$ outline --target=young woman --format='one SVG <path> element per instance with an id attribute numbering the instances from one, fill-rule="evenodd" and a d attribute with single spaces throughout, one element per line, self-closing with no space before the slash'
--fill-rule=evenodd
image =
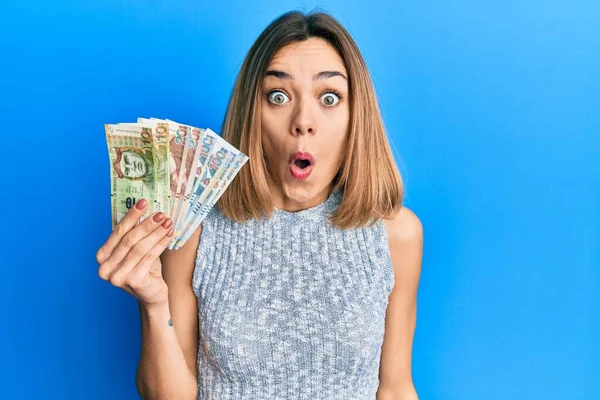
<path id="1" fill-rule="evenodd" d="M 402 205 L 403 191 L 400 175 L 391 153 L 367 67 L 350 34 L 328 14 L 288 12 L 268 26 L 249 51 L 235 83 L 222 130 L 223 137 L 250 158 L 191 239 L 178 251 L 165 250 L 172 234 L 172 221 L 160 213 L 136 225 L 148 205 L 142 200 L 127 214 L 97 253 L 100 277 L 136 296 L 140 307 L 143 346 L 137 374 L 137 388 L 144 399 L 395 399 L 418 399 L 411 377 L 411 355 L 416 316 L 416 299 L 422 259 L 422 226 L 417 216 Z"/>

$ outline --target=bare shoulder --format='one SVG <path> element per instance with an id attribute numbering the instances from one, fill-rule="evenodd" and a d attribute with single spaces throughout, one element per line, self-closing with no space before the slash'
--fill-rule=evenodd
<path id="1" fill-rule="evenodd" d="M 413 211 L 403 205 L 399 212 L 398 212 L 390 218 L 384 220 L 386 225 L 387 234 L 390 241 L 399 244 L 418 244 L 419 241 L 422 241 L 423 235 L 423 226 L 418 216 Z"/>
<path id="2" fill-rule="evenodd" d="M 395 289 L 400 290 L 405 290 L 410 289 L 409 292 L 415 292 L 419 282 L 420 277 L 423 248 L 423 226 L 417 215 L 407 207 L 403 206 L 400 211 L 389 219 L 384 219 L 385 222 L 391 259 L 396 278 L 396 284 Z M 400 286 L 410 286 L 403 288 Z"/>
<path id="3" fill-rule="evenodd" d="M 172 321 L 189 367 L 195 374 L 197 370 L 198 322 L 198 306 L 196 297 L 193 290 L 192 281 L 197 251 L 200 241 L 202 227 L 199 227 L 183 246 L 177 250 L 165 250 L 161 256 L 163 278 L 167 285 L 169 292 L 169 303 Z"/>

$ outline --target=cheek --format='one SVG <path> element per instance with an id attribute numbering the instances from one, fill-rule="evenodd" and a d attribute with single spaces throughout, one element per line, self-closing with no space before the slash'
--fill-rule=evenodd
<path id="1" fill-rule="evenodd" d="M 323 149 L 327 149 L 327 156 L 330 160 L 332 168 L 336 167 L 343 156 L 345 151 L 349 132 L 349 122 L 343 119 L 334 121 L 326 127 L 327 135 L 323 135 L 321 143 L 319 144 L 319 148 Z"/>
<path id="2" fill-rule="evenodd" d="M 278 156 L 282 153 L 281 149 L 280 140 L 275 133 L 270 129 L 263 126 L 261 133 L 261 144 L 263 149 L 264 155 L 266 159 L 269 164 L 277 160 Z"/>
<path id="3" fill-rule="evenodd" d="M 331 149 L 328 156 L 330 161 L 329 166 L 332 173 L 335 173 L 339 167 L 345 151 L 345 141 L 337 137 L 333 142 L 328 144 L 328 148 Z"/>
<path id="4" fill-rule="evenodd" d="M 277 159 L 277 157 L 285 153 L 286 145 L 285 147 L 286 140 L 289 140 L 289 135 L 286 135 L 287 130 L 285 124 L 284 118 L 281 116 L 274 116 L 269 113 L 263 113 L 261 120 L 261 142 L 265 156 L 269 159 Z"/>

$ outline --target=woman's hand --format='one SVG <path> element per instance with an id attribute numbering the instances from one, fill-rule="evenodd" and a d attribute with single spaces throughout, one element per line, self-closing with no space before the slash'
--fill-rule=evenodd
<path id="1" fill-rule="evenodd" d="M 118 224 L 107 240 L 96 253 L 96 260 L 100 266 L 98 272 L 100 277 L 115 286 L 121 288 L 135 297 L 144 305 L 149 306 L 158 305 L 168 300 L 168 288 L 162 276 L 161 265 L 159 257 L 171 241 L 173 235 L 172 220 L 168 218 L 161 212 L 151 215 L 141 223 L 137 223 L 148 206 L 148 202 L 143 198 L 135 204 Z"/>

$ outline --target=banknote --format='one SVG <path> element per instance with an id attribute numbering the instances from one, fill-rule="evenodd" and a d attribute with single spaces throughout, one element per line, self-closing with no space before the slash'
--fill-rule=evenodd
<path id="1" fill-rule="evenodd" d="M 181 213 L 182 206 L 187 206 L 183 198 L 189 198 L 195 176 L 194 172 L 198 164 L 199 158 L 199 147 L 201 136 L 204 130 L 199 128 L 177 123 L 168 119 L 169 125 L 176 125 L 186 130 L 187 137 L 185 143 L 185 151 L 182 160 L 182 166 L 178 184 L 173 196 L 175 200 L 173 204 L 174 208 L 171 215 L 176 229 L 178 220 Z M 171 243 L 174 244 L 176 235 Z"/>
<path id="2" fill-rule="evenodd" d="M 174 249 L 179 249 L 189 238 L 202 222 L 208 213 L 227 188 L 244 164 L 248 161 L 248 157 L 244 154 L 236 151 L 226 167 L 226 174 L 223 178 L 218 180 L 209 198 L 196 209 L 194 218 L 190 223 L 185 226 L 180 238 L 179 238 L 175 244 Z M 196 208 L 199 203 L 196 203 L 192 208 Z"/>
<path id="3" fill-rule="evenodd" d="M 169 208 L 171 211 L 168 215 L 169 217 L 173 217 L 174 204 L 176 200 L 179 185 L 182 175 L 182 168 L 185 163 L 185 158 L 187 154 L 185 150 L 187 142 L 189 139 L 188 130 L 185 126 L 156 118 L 152 118 L 148 119 L 144 118 L 138 118 L 138 123 L 150 125 L 154 123 L 162 123 L 168 126 L 169 137 L 168 146 L 170 171 L 171 171 L 169 178 L 171 198 Z"/>
<path id="4" fill-rule="evenodd" d="M 205 175 L 204 172 L 208 167 L 208 162 L 213 153 L 221 147 L 219 144 L 223 140 L 214 132 L 208 128 L 204 130 L 204 132 L 200 139 L 200 143 L 198 151 L 198 158 L 195 171 L 194 169 L 194 177 L 189 194 L 184 195 L 175 230 L 175 236 L 178 237 L 181 235 L 188 213 L 190 205 L 196 202 L 198 188 L 201 178 Z"/>
<path id="5" fill-rule="evenodd" d="M 113 229 L 135 203 L 143 198 L 153 205 L 156 194 L 156 183 L 155 176 L 158 169 L 165 168 L 165 165 L 157 165 L 154 153 L 153 135 L 151 129 L 146 127 L 114 124 L 105 124 L 105 130 L 110 162 L 111 180 L 111 197 L 112 225 Z M 139 220 L 143 221 L 153 210 L 150 206 L 148 210 Z"/>
<path id="6" fill-rule="evenodd" d="M 220 198 L 222 194 L 227 188 L 233 179 L 233 178 L 239 171 L 248 160 L 248 157 L 244 154 L 235 150 L 233 160 L 229 166 L 228 164 L 227 173 L 225 179 L 221 179 L 216 183 L 215 187 L 215 191 L 212 196 L 216 199 Z"/>
<path id="7" fill-rule="evenodd" d="M 171 164 L 172 157 L 169 157 L 169 135 L 168 124 L 160 122 L 152 124 L 154 143 L 154 152 L 159 164 L 163 162 L 166 167 L 163 171 L 157 171 L 155 176 L 156 182 L 156 186 L 155 211 L 161 211 L 166 215 L 170 215 L 170 200 L 171 196 L 170 185 L 171 175 L 173 171 Z"/>
<path id="8" fill-rule="evenodd" d="M 153 156 L 155 159 L 155 165 L 160 166 L 156 171 L 154 176 L 155 182 L 155 189 L 154 200 L 150 203 L 152 212 L 157 212 L 161 211 L 167 215 L 171 214 L 171 192 L 168 183 L 173 180 L 172 175 L 176 172 L 174 167 L 175 163 L 175 157 L 170 155 L 168 147 L 169 141 L 169 131 L 168 124 L 160 120 L 152 119 L 138 118 L 138 122 L 134 123 L 120 123 L 117 125 L 134 126 L 141 126 L 150 129 L 153 139 Z"/>
<path id="9" fill-rule="evenodd" d="M 201 179 L 196 189 L 194 200 L 190 205 L 181 229 L 178 233 L 178 237 L 182 237 L 189 228 L 196 220 L 200 209 L 203 204 L 207 204 L 212 196 L 217 190 L 216 186 L 219 180 L 225 176 L 232 163 L 234 154 L 221 143 L 217 143 L 219 147 L 208 160 L 206 168 L 203 169 Z"/>
<path id="10" fill-rule="evenodd" d="M 218 179 L 225 171 L 227 159 L 231 157 L 231 151 L 221 143 L 217 143 L 217 147 L 214 152 L 210 155 L 205 168 L 203 168 L 197 185 L 191 199 L 191 204 L 198 204 L 204 202 L 211 192 L 212 193 Z M 187 222 L 193 217 L 193 208 L 190 207 L 184 221 Z"/>
<path id="11" fill-rule="evenodd" d="M 184 223 L 185 229 L 195 222 L 199 218 L 204 218 L 198 215 L 203 204 L 210 204 L 210 200 L 215 197 L 220 197 L 219 192 L 224 185 L 238 160 L 237 155 L 241 153 L 228 143 L 222 140 L 218 145 L 221 146 L 210 159 L 196 191 L 196 201 L 192 202 Z"/>
<path id="12" fill-rule="evenodd" d="M 145 197 L 151 205 L 139 222 L 152 213 L 161 211 L 173 220 L 174 235 L 168 248 L 177 249 L 183 245 L 198 227 L 249 158 L 209 128 L 199 128 L 165 119 L 139 117 L 135 123 L 105 124 L 105 131 L 111 166 L 111 204 L 113 229 L 136 202 Z"/>

